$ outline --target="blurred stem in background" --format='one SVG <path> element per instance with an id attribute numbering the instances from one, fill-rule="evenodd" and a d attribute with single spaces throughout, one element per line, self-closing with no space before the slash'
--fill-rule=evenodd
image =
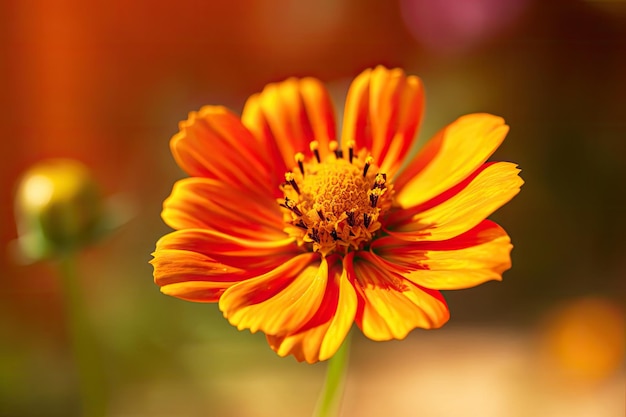
<path id="1" fill-rule="evenodd" d="M 106 413 L 106 387 L 100 354 L 88 318 L 87 312 L 84 305 L 84 300 L 79 282 L 76 261 L 76 255 L 73 251 L 59 255 L 58 261 L 59 271 L 65 299 L 66 317 L 68 330 L 79 379 L 82 407 L 82 416 L 87 417 L 103 417 Z"/>
<path id="2" fill-rule="evenodd" d="M 336 353 L 328 361 L 325 382 L 314 413 L 314 417 L 334 417 L 338 415 L 343 394 L 349 359 L 350 341 L 351 333 L 348 333 L 342 345 Z"/>

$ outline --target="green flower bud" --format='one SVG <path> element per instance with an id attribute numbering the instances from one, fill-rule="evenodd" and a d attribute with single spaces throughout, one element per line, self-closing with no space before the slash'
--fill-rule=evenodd
<path id="1" fill-rule="evenodd" d="M 92 242 L 98 236 L 103 214 L 103 201 L 97 185 L 84 165 L 76 161 L 65 159 L 56 159 L 41 162 L 30 168 L 22 177 L 18 185 L 15 202 L 15 213 L 19 237 L 18 244 L 22 254 L 29 259 L 36 260 L 78 249 Z"/>

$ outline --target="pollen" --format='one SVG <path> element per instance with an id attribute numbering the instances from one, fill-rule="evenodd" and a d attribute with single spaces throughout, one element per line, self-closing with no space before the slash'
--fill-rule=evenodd
<path id="1" fill-rule="evenodd" d="M 286 232 L 295 238 L 298 244 L 311 251 L 319 252 L 324 256 L 334 253 L 346 253 L 351 250 L 358 250 L 366 247 L 380 229 L 384 215 L 392 204 L 393 188 L 388 182 L 385 173 L 379 172 L 373 158 L 367 154 L 366 150 L 355 151 L 353 142 L 349 143 L 345 157 L 337 142 L 332 141 L 328 147 L 328 154 L 322 161 L 318 142 L 311 142 L 311 153 L 308 157 L 299 152 L 294 157 L 297 164 L 292 171 L 285 173 L 285 182 L 280 186 L 285 196 L 277 201 L 283 209 Z"/>

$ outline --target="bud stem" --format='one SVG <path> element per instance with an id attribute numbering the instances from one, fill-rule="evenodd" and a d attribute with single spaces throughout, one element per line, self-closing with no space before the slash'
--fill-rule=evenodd
<path id="1" fill-rule="evenodd" d="M 89 323 L 78 281 L 75 254 L 70 252 L 65 252 L 58 255 L 59 268 L 65 299 L 67 325 L 77 369 L 79 380 L 83 417 L 104 417 L 106 413 L 106 403 L 103 371 L 93 335 Z"/>

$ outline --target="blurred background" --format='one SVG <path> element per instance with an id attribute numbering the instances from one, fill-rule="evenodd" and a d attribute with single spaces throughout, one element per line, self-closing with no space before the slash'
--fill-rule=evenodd
<path id="1" fill-rule="evenodd" d="M 518 162 L 526 183 L 520 195 L 493 216 L 513 236 L 513 266 L 501 282 L 445 294 L 453 317 L 441 331 L 415 331 L 403 342 L 373 343 L 356 332 L 343 407 L 343 416 L 543 416 L 620 417 L 625 414 L 624 315 L 626 259 L 626 1 L 542 0 L 318 0 L 153 1 L 1 0 L 0 15 L 0 249 L 0 417 L 78 416 L 80 399 L 57 270 L 49 263 L 18 265 L 6 249 L 17 236 L 12 208 L 16 183 L 21 173 L 32 164 L 50 157 L 72 157 L 88 165 L 106 196 L 121 196 L 135 207 L 135 217 L 115 233 L 81 254 L 78 267 L 88 312 L 105 368 L 109 417 L 221 416 L 310 416 L 323 381 L 325 363 L 312 366 L 276 357 L 262 337 L 230 328 L 214 305 L 192 304 L 161 295 L 152 281 L 151 253 L 158 238 L 169 231 L 159 218 L 161 207 L 175 180 L 185 176 L 172 159 L 167 143 L 187 114 L 205 104 L 224 104 L 239 113 L 247 96 L 269 83 L 294 75 L 318 77 L 328 84 L 340 113 L 350 80 L 365 68 L 379 64 L 399 66 L 425 80 L 427 111 L 420 142 L 462 114 L 483 111 L 503 116 L 513 129 L 493 159 Z"/>

